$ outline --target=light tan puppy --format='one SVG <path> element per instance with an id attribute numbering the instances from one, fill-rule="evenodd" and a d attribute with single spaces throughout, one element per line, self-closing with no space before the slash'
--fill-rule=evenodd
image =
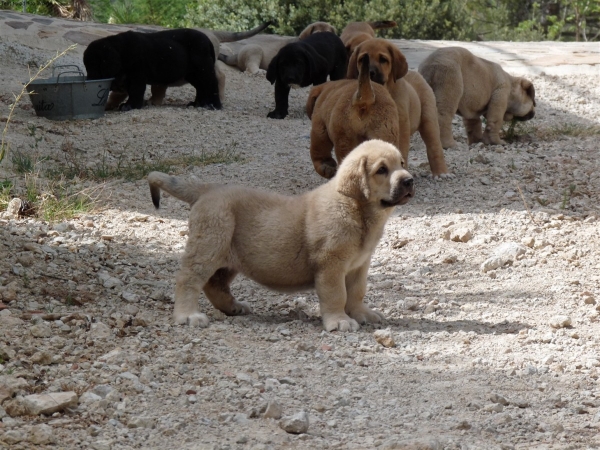
<path id="1" fill-rule="evenodd" d="M 348 67 L 348 78 L 356 78 L 358 74 L 358 69 L 364 57 L 369 57 L 370 63 L 369 69 L 371 80 L 384 86 L 388 90 L 395 102 L 398 111 L 400 140 L 398 145 L 404 159 L 407 163 L 410 144 L 410 136 L 418 130 L 426 146 L 427 155 L 431 171 L 434 179 L 452 177 L 447 168 L 441 142 L 434 93 L 419 73 L 414 71 L 408 71 L 408 65 L 404 56 L 396 46 L 384 39 L 373 38 L 362 43 L 356 48 L 350 59 Z"/>
<path id="2" fill-rule="evenodd" d="M 251 74 L 265 74 L 272 59 L 276 56 L 280 49 L 289 43 L 297 41 L 317 32 L 323 32 L 327 31 L 335 33 L 335 28 L 329 24 L 324 22 L 317 22 L 308 26 L 301 32 L 300 37 L 293 37 L 262 34 L 230 44 L 222 45 L 218 59 L 228 65 L 236 67 L 241 71 L 245 71 Z"/>
<path id="3" fill-rule="evenodd" d="M 207 316 L 200 312 L 198 301 L 202 290 L 216 308 L 228 315 L 246 314 L 252 312 L 249 305 L 233 298 L 229 286 L 238 272 L 269 288 L 281 291 L 294 291 L 315 288 L 318 296 L 324 328 L 328 331 L 356 331 L 361 323 L 382 321 L 382 314 L 372 310 L 363 303 L 367 282 L 367 274 L 372 254 L 382 235 L 385 224 L 395 206 L 406 203 L 414 194 L 412 177 L 402 166 L 402 157 L 393 145 L 379 141 L 369 141 L 357 148 L 344 160 L 335 178 L 314 190 L 300 196 L 286 196 L 239 186 L 208 184 L 185 180 L 158 172 L 149 173 L 148 179 L 154 206 L 159 207 L 161 189 L 191 205 L 188 242 L 176 280 L 174 317 L 177 323 L 206 327 L 209 322 Z"/>
<path id="4" fill-rule="evenodd" d="M 437 103 L 438 117 L 443 148 L 456 147 L 452 132 L 452 120 L 455 114 L 461 115 L 467 132 L 468 144 L 483 142 L 487 144 L 505 144 L 498 134 L 504 121 L 517 120 L 529 120 L 535 116 L 535 92 L 533 84 L 524 78 L 514 77 L 505 72 L 499 64 L 477 57 L 467 50 L 459 47 L 449 47 L 436 50 L 420 64 L 419 71 L 433 89 Z M 481 115 L 486 118 L 485 131 L 482 131 Z"/>
<path id="5" fill-rule="evenodd" d="M 398 116 L 394 101 L 384 87 L 371 82 L 369 78 L 369 59 L 363 57 L 358 83 L 354 80 L 344 80 L 332 81 L 313 87 L 310 91 L 306 106 L 307 115 L 312 121 L 310 149 L 310 155 L 317 173 L 326 178 L 330 178 L 335 175 L 337 167 L 350 152 L 362 142 L 371 139 L 379 139 L 397 145 L 399 141 Z M 332 148 L 335 149 L 336 161 L 332 157 Z"/>
<path id="6" fill-rule="evenodd" d="M 219 67 L 221 63 L 217 60 L 220 52 L 220 44 L 223 42 L 233 42 L 248 38 L 255 35 L 269 26 L 269 23 L 265 23 L 251 30 L 243 32 L 235 32 L 212 30 L 197 28 L 196 29 L 204 33 L 212 43 L 215 54 L 215 73 L 218 82 L 219 96 L 222 103 L 225 97 L 224 91 L 225 89 L 225 76 L 221 68 Z M 150 105 L 159 106 L 163 104 L 167 88 L 172 87 L 182 86 L 187 83 L 183 80 L 180 82 L 169 85 L 151 85 L 151 98 L 147 100 L 146 104 Z M 127 99 L 127 93 L 115 90 L 110 92 L 105 108 L 105 110 L 113 110 L 119 107 L 119 105 Z"/>
<path id="7" fill-rule="evenodd" d="M 337 34 L 335 27 L 325 22 L 316 22 L 309 25 L 302 31 L 298 37 L 301 40 L 315 33 L 322 32 L 331 32 Z"/>
<path id="8" fill-rule="evenodd" d="M 355 48 L 361 43 L 369 39 L 375 38 L 375 31 L 373 30 L 379 29 L 392 28 L 397 26 L 396 21 L 375 21 L 371 22 L 354 22 L 350 23 L 344 28 L 340 37 L 348 52 L 348 57 L 352 54 Z"/>

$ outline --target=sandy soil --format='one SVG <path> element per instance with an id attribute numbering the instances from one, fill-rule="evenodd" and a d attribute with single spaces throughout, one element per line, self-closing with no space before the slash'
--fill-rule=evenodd
<path id="1" fill-rule="evenodd" d="M 355 333 L 327 333 L 322 330 L 315 293 L 283 294 L 271 292 L 241 277 L 234 283 L 234 295 L 251 303 L 255 313 L 244 317 L 225 317 L 200 300 L 212 323 L 206 330 L 173 325 L 171 318 L 174 276 L 186 237 L 188 206 L 167 196 L 159 212 L 153 209 L 145 179 L 74 180 L 68 187 L 97 194 L 96 209 L 71 220 L 55 223 L 29 218 L 0 217 L 0 447 L 94 449 L 159 448 L 270 449 L 315 448 L 446 449 L 597 448 L 600 444 L 600 364 L 597 302 L 600 296 L 599 175 L 600 79 L 594 76 L 533 77 L 539 110 L 517 141 L 505 146 L 467 146 L 462 124 L 454 122 L 461 147 L 445 153 L 456 179 L 432 182 L 422 141 L 414 137 L 408 165 L 416 180 L 416 198 L 394 212 L 372 262 L 366 301 L 389 318 L 381 327 L 365 326 Z M 172 172 L 212 182 L 234 183 L 298 195 L 324 182 L 315 174 L 308 154 L 310 122 L 303 112 L 307 89 L 291 91 L 290 116 L 282 122 L 265 118 L 274 103 L 272 86 L 264 79 L 226 68 L 226 98 L 222 112 L 184 107 L 194 94 L 190 86 L 169 89 L 166 106 L 108 115 L 93 121 L 54 122 L 36 117 L 27 98 L 18 105 L 7 135 L 13 149 L 36 158 L 40 187 L 54 170 L 147 167 L 172 161 Z M 0 118 L 4 124 L 13 95 L 27 77 L 26 57 L 3 47 L 0 53 Z M 76 399 L 56 413 L 25 415 L 23 408 L 32 394 L 76 392 Z M 0 180 L 13 180 L 15 195 L 25 195 L 25 178 L 15 173 L 10 154 L 0 167 Z M 308 431 L 296 435 L 285 431 L 290 415 L 301 421 L 308 417 Z M 203 153 L 226 155 L 225 161 L 206 165 L 195 164 Z M 377 327 L 385 329 L 388 340 L 376 340 Z"/>

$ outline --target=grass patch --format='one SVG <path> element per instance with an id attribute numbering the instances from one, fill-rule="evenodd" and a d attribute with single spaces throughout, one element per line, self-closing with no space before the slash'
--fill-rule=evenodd
<path id="1" fill-rule="evenodd" d="M 5 180 L 0 182 L 0 211 L 6 210 L 7 206 L 11 199 L 11 192 L 13 185 L 10 180 Z"/>
<path id="2" fill-rule="evenodd" d="M 169 173 L 185 167 L 194 166 L 204 166 L 212 164 L 227 164 L 245 161 L 237 149 L 237 142 L 233 141 L 226 148 L 209 151 L 203 149 L 198 153 L 167 158 L 162 157 L 150 159 L 144 154 L 140 160 L 134 162 L 126 161 L 121 157 L 116 163 L 110 163 L 106 151 L 100 160 L 93 167 L 86 167 L 80 158 L 76 156 L 72 145 L 68 140 L 61 146 L 67 163 L 59 169 L 48 169 L 47 174 L 50 179 L 72 179 L 76 178 L 83 179 L 99 180 L 116 179 L 120 178 L 129 181 L 135 181 L 145 178 L 151 171 L 157 171 Z"/>
<path id="3" fill-rule="evenodd" d="M 34 217 L 50 222 L 55 222 L 70 219 L 93 210 L 96 200 L 93 189 L 78 189 L 65 180 L 49 182 L 42 181 L 36 174 L 29 174 L 25 176 L 23 186 L 14 186 L 11 181 L 0 182 L 0 211 L 6 210 L 8 204 L 14 196 L 21 199 L 21 205 L 18 215 Z"/>
<path id="4" fill-rule="evenodd" d="M 567 123 L 561 123 L 551 128 L 541 128 L 535 129 L 535 135 L 541 140 L 547 141 L 554 140 L 563 136 L 574 137 L 591 137 L 600 135 L 600 125 L 588 125 L 565 122 Z"/>
<path id="5" fill-rule="evenodd" d="M 562 137 L 578 137 L 582 138 L 587 137 L 600 136 L 600 125 L 589 125 L 567 122 L 558 124 L 552 127 L 539 128 L 533 121 L 519 121 L 513 120 L 504 124 L 502 129 L 503 135 L 503 139 L 510 143 L 519 141 L 524 138 L 533 136 L 538 139 L 544 141 L 550 141 L 558 139 Z"/>
<path id="6" fill-rule="evenodd" d="M 42 186 L 39 178 L 32 176 L 26 178 L 25 198 L 33 210 L 33 215 L 46 221 L 53 222 L 70 219 L 84 213 L 91 211 L 94 205 L 94 199 L 88 194 L 86 190 L 78 190 L 68 184 L 63 180 Z"/>

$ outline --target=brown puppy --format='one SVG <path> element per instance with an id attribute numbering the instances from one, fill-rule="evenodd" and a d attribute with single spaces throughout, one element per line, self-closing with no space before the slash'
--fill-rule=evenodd
<path id="1" fill-rule="evenodd" d="M 360 323 L 382 321 L 383 315 L 363 304 L 371 256 L 383 233 L 384 226 L 395 206 L 406 203 L 414 194 L 413 178 L 403 167 L 401 155 L 393 145 L 380 141 L 369 141 L 356 148 L 340 167 L 337 176 L 327 183 L 303 195 L 287 196 L 240 186 L 209 184 L 185 180 L 158 172 L 149 173 L 148 178 L 153 203 L 158 209 L 161 189 L 191 205 L 188 240 L 176 281 L 174 317 L 177 323 L 204 327 L 208 325 L 208 317 L 200 312 L 198 301 L 202 291 L 216 308 L 228 315 L 248 314 L 252 310 L 247 303 L 238 301 L 232 296 L 229 285 L 239 272 L 271 289 L 287 292 L 315 288 L 319 299 L 323 325 L 326 330 L 357 331 Z"/>
<path id="2" fill-rule="evenodd" d="M 329 24 L 324 22 L 317 22 L 307 26 L 301 33 L 299 37 L 295 37 L 271 35 L 260 34 L 253 37 L 229 44 L 221 45 L 221 47 L 218 59 L 228 65 L 236 67 L 240 70 L 254 75 L 259 74 L 265 74 L 272 59 L 276 56 L 280 49 L 289 43 L 298 41 L 318 32 L 328 32 L 336 33 L 335 28 Z"/>
<path id="3" fill-rule="evenodd" d="M 356 48 L 350 60 L 348 68 L 348 78 L 356 78 L 358 74 L 358 69 L 364 57 L 369 57 L 370 64 L 369 69 L 371 80 L 384 86 L 388 90 L 395 102 L 398 111 L 400 140 L 399 148 L 406 162 L 408 161 L 408 154 L 410 146 L 410 136 L 418 130 L 426 146 L 427 155 L 431 171 L 434 179 L 452 177 L 447 168 L 441 142 L 434 94 L 423 78 L 418 72 L 408 71 L 408 65 L 404 56 L 396 46 L 384 39 L 373 38 L 362 43 Z"/>
<path id="4" fill-rule="evenodd" d="M 315 87 L 310 91 L 306 106 L 307 115 L 312 120 L 310 153 L 316 172 L 326 178 L 331 178 L 335 175 L 337 167 L 348 154 L 363 141 L 370 139 L 379 139 L 397 145 L 399 141 L 398 116 L 394 102 L 388 92 L 381 86 L 371 83 L 369 77 L 369 63 L 368 58 L 363 58 L 358 83 L 354 80 L 344 80 L 332 81 Z M 332 148 L 335 148 L 337 163 L 331 156 Z"/>
<path id="5" fill-rule="evenodd" d="M 505 72 L 499 64 L 477 57 L 467 50 L 459 47 L 449 47 L 436 50 L 420 64 L 419 71 L 433 89 L 437 103 L 438 117 L 443 148 L 447 148 L 457 146 L 452 134 L 452 120 L 455 114 L 461 115 L 467 132 L 468 144 L 483 142 L 487 144 L 506 144 L 499 135 L 503 122 L 515 119 L 524 121 L 533 118 L 535 114 L 535 92 L 533 84 L 524 78 L 514 77 Z M 482 132 L 482 114 L 486 119 L 485 131 Z"/>
<path id="6" fill-rule="evenodd" d="M 369 39 L 375 38 L 375 34 L 374 30 L 379 29 L 392 28 L 397 26 L 396 21 L 375 21 L 371 22 L 354 22 L 350 23 L 344 28 L 340 37 L 348 52 L 348 56 L 350 57 L 356 47 L 361 43 Z"/>

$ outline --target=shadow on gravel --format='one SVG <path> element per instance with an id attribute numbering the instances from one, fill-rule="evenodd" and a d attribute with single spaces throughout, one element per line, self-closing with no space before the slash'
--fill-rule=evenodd
<path id="1" fill-rule="evenodd" d="M 488 334 L 494 335 L 509 334 L 515 334 L 524 329 L 533 328 L 529 325 L 521 322 L 504 321 L 500 323 L 484 322 L 466 319 L 451 321 L 440 321 L 424 318 L 408 318 L 386 320 L 384 325 L 395 331 L 419 330 L 423 333 L 428 333 L 444 331 L 451 333 L 459 331 L 470 332 L 474 332 L 479 335 Z"/>

